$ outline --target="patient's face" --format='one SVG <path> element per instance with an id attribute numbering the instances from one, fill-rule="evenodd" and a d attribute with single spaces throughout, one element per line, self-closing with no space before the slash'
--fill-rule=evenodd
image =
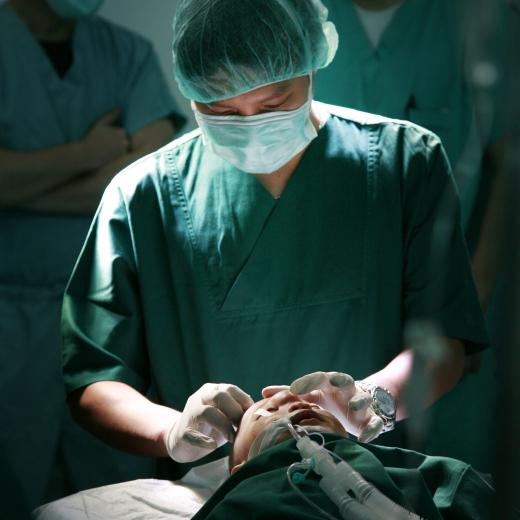
<path id="1" fill-rule="evenodd" d="M 316 404 L 308 402 L 287 390 L 283 390 L 269 398 L 260 400 L 250 407 L 244 414 L 236 436 L 232 451 L 232 465 L 236 466 L 247 460 L 248 452 L 257 435 L 276 420 L 289 419 L 292 424 L 299 424 L 303 426 L 319 426 L 325 431 L 332 432 L 347 436 L 346 432 L 340 423 L 333 415 Z M 289 430 L 278 438 L 278 443 L 290 437 Z M 268 417 L 257 414 L 259 408 L 271 413 Z"/>

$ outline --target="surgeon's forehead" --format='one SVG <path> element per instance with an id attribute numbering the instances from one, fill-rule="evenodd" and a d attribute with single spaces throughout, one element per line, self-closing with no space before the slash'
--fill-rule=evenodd
<path id="1" fill-rule="evenodd" d="M 279 96 L 285 93 L 289 88 L 295 84 L 294 80 L 299 78 L 291 78 L 291 79 L 265 85 L 262 85 L 250 91 L 228 98 L 222 100 L 218 100 L 208 103 L 208 105 L 213 106 L 225 105 L 234 103 L 237 99 L 242 98 L 246 95 L 249 97 L 261 98 L 265 101 Z"/>

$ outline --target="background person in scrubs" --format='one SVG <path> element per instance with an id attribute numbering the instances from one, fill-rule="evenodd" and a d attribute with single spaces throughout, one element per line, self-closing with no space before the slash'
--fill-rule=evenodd
<path id="1" fill-rule="evenodd" d="M 325 102 L 414 122 L 436 133 L 441 139 L 451 163 L 461 199 L 462 221 L 473 259 L 473 269 L 483 310 L 489 306 L 499 268 L 499 240 L 502 235 L 501 215 L 505 202 L 501 169 L 508 131 L 504 124 L 504 94 L 516 54 L 511 38 L 520 28 L 518 13 L 501 1 L 462 2 L 418 0 L 324 0 L 341 37 L 337 55 L 333 63 L 316 78 L 316 98 Z M 494 357 L 489 350 L 483 358 L 480 372 L 466 379 L 450 395 L 431 410 L 431 431 L 420 450 L 461 458 L 489 472 L 492 461 L 490 437 L 493 424 L 494 394 L 490 389 L 496 387 Z M 473 414 L 465 421 L 457 421 L 459 409 L 474 399 L 484 404 L 481 412 Z"/>
<path id="2" fill-rule="evenodd" d="M 412 371 L 413 353 L 404 342 L 404 329 L 412 323 L 435 323 L 443 337 L 442 358 L 428 360 L 426 375 L 431 381 L 421 406 L 432 402 L 451 389 L 463 375 L 466 356 L 486 348 L 487 339 L 460 226 L 458 201 L 447 158 L 438 138 L 420 126 L 312 102 L 312 74 L 330 63 L 337 47 L 337 34 L 320 1 L 185 0 L 179 4 L 174 23 L 174 64 L 180 90 L 192 103 L 200 128 L 125 169 L 108 186 L 66 292 L 63 309 L 64 375 L 71 407 L 79 421 L 106 441 L 128 451 L 158 457 L 169 479 L 179 470 L 172 461 L 191 463 L 234 436 L 234 425 L 266 384 L 290 382 L 299 376 L 320 370 L 340 371 L 388 389 L 397 402 L 397 419 L 406 418 L 405 391 Z M 380 441 L 402 446 L 402 429 L 383 434 Z M 431 252 L 432 235 L 441 225 L 444 231 L 441 249 Z M 369 425 L 362 419 L 352 427 L 359 435 Z"/>
<path id="3" fill-rule="evenodd" d="M 141 38 L 93 15 L 101 1 L 13 0 L 0 7 L 0 342 L 1 443 L 28 509 L 42 501 L 54 463 L 58 438 L 62 435 L 61 451 L 70 491 L 134 477 L 144 472 L 142 461 L 121 455 L 90 438 L 69 420 L 63 425 L 66 410 L 60 368 L 60 337 L 59 320 L 62 294 L 104 188 L 118 170 L 171 139 L 175 129 L 182 123 L 160 71 L 151 45 Z"/>

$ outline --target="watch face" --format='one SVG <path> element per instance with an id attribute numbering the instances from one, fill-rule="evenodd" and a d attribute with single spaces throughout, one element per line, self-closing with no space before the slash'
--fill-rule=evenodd
<path id="1" fill-rule="evenodd" d="M 377 403 L 378 408 L 382 414 L 388 417 L 394 417 L 396 412 L 395 403 L 392 397 L 384 390 L 379 388 L 374 391 L 374 397 Z"/>

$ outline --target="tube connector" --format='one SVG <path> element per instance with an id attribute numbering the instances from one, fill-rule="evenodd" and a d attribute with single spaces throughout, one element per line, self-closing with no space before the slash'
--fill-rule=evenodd
<path id="1" fill-rule="evenodd" d="M 332 457 L 327 450 L 308 437 L 303 436 L 297 441 L 296 445 L 301 454 L 304 459 L 312 459 L 314 462 L 314 471 L 320 475 L 323 476 L 327 474 L 335 474 L 337 470 L 336 466 L 337 466 Z"/>

